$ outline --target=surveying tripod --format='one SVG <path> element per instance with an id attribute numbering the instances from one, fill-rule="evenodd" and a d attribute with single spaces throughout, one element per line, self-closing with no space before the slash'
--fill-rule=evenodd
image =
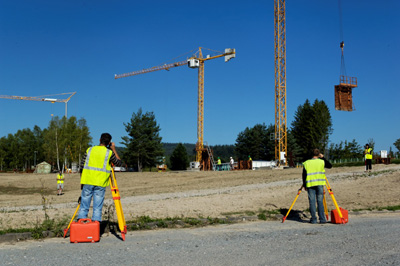
<path id="1" fill-rule="evenodd" d="M 122 207 L 120 200 L 120 195 L 117 183 L 115 176 L 114 168 L 112 166 L 111 170 L 111 174 L 109 177 L 110 186 L 113 200 L 114 200 L 115 207 L 117 215 L 118 223 L 119 228 L 121 232 L 121 237 L 125 242 L 125 236 L 127 232 L 127 228 L 123 212 Z M 75 216 L 79 209 L 80 205 L 80 199 L 79 197 L 78 204 L 78 205 L 74 213 L 72 218 L 69 223 L 68 227 L 64 230 L 64 239 L 73 221 Z"/>
<path id="2" fill-rule="evenodd" d="M 345 224 L 346 222 L 339 207 L 335 198 L 332 190 L 328 181 L 326 177 L 325 178 L 326 182 L 326 186 L 328 191 L 332 198 L 334 204 L 338 213 L 342 224 Z M 298 192 L 295 198 L 286 215 L 283 217 L 282 222 L 283 223 L 286 219 L 299 196 L 302 190 L 303 186 L 303 184 L 298 191 Z M 329 217 L 325 194 L 325 190 L 324 188 L 323 197 L 323 202 L 324 210 L 326 217 L 327 221 Z"/>

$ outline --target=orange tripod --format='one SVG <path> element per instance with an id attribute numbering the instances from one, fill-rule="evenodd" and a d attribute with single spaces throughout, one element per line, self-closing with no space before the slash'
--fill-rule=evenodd
<path id="1" fill-rule="evenodd" d="M 125 236 L 127 232 L 127 228 L 124 216 L 120 199 L 120 195 L 117 183 L 115 176 L 115 173 L 113 168 L 111 168 L 112 173 L 109 178 L 111 191 L 114 202 L 117 215 L 118 223 L 121 234 L 122 239 L 125 240 Z M 79 209 L 80 205 L 80 199 L 79 197 L 78 204 L 78 205 L 72 217 L 68 226 L 64 231 L 64 239 L 73 221 L 75 216 Z"/>
<path id="2" fill-rule="evenodd" d="M 327 189 L 331 196 L 337 211 L 340 217 L 341 221 L 342 224 L 346 223 L 346 222 L 343 216 L 335 198 L 329 183 L 326 177 L 325 176 Z M 304 186 L 301 186 L 295 198 L 286 215 L 283 217 L 282 222 L 283 223 L 286 219 L 299 196 L 303 187 Z M 325 191 L 324 189 L 324 193 L 323 202 L 324 210 L 326 217 L 327 221 L 329 218 L 329 217 L 327 205 L 325 195 Z"/>
<path id="3" fill-rule="evenodd" d="M 121 236 L 123 240 L 125 240 L 125 236 L 127 232 L 127 228 L 124 216 L 120 199 L 120 195 L 117 183 L 115 176 L 115 173 L 113 168 L 111 168 L 112 172 L 112 176 L 111 174 L 109 178 L 110 180 L 110 184 L 112 195 L 114 202 L 117 215 L 119 228 L 121 232 Z"/>

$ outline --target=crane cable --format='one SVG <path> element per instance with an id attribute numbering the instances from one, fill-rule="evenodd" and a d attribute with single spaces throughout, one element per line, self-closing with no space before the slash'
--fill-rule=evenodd
<path id="1" fill-rule="evenodd" d="M 341 61 L 340 76 L 347 76 L 345 64 L 344 55 L 344 46 L 343 27 L 343 20 L 342 15 L 341 0 L 338 0 L 339 16 L 340 37 L 341 43 L 340 41 L 341 55 Z"/>

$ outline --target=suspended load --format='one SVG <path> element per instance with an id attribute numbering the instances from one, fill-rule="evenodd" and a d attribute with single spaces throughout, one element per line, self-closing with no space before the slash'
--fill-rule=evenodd
<path id="1" fill-rule="evenodd" d="M 339 85 L 335 85 L 335 108 L 336 110 L 345 111 L 351 111 L 355 110 L 352 97 L 352 89 L 356 87 L 357 87 L 357 78 L 355 77 L 350 77 L 341 75 L 340 77 L 340 81 Z"/>
<path id="2" fill-rule="evenodd" d="M 339 85 L 335 85 L 335 109 L 342 111 L 351 111 L 355 110 L 352 97 L 352 89 L 357 87 L 357 78 L 353 77 L 347 76 L 345 65 L 344 56 L 344 41 L 341 41 L 340 45 L 341 51 L 341 67 L 340 72 Z M 341 5 L 340 0 L 339 1 L 340 25 L 340 30 L 341 40 L 343 40 L 342 18 Z"/>

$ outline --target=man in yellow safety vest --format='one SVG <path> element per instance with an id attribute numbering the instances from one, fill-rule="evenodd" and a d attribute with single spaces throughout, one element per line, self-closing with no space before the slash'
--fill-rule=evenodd
<path id="1" fill-rule="evenodd" d="M 64 176 L 62 172 L 63 171 L 59 171 L 59 174 L 57 176 L 57 196 L 60 195 L 62 195 L 62 191 L 64 187 Z"/>
<path id="2" fill-rule="evenodd" d="M 217 167 L 218 169 L 216 170 L 221 171 L 221 166 L 222 166 L 220 157 L 218 157 L 217 163 Z"/>
<path id="3" fill-rule="evenodd" d="M 317 223 L 316 210 L 316 201 L 318 206 L 318 213 L 319 219 L 321 224 L 326 223 L 326 220 L 324 212 L 323 199 L 323 195 L 324 185 L 326 185 L 325 168 L 332 168 L 331 163 L 327 160 L 323 156 L 318 149 L 314 149 L 313 154 L 313 158 L 304 162 L 303 165 L 304 165 L 302 177 L 303 179 L 303 185 L 304 189 L 308 192 L 308 196 L 310 208 L 311 218 L 310 223 L 315 224 Z"/>
<path id="4" fill-rule="evenodd" d="M 365 147 L 364 153 L 365 157 L 365 161 L 366 171 L 367 171 L 371 172 L 372 168 L 372 164 L 373 152 L 372 148 L 369 147 L 369 144 L 366 144 Z"/>
<path id="5" fill-rule="evenodd" d="M 112 136 L 108 133 L 102 133 L 100 140 L 100 145 L 88 148 L 80 164 L 81 174 L 81 203 L 78 215 L 78 220 L 81 219 L 87 218 L 92 198 L 93 198 L 93 210 L 92 221 L 96 221 L 101 222 L 102 214 L 102 210 L 106 188 L 109 184 L 109 177 L 111 173 L 111 162 L 116 166 L 121 166 L 122 163 L 113 142 L 111 142 Z"/>

